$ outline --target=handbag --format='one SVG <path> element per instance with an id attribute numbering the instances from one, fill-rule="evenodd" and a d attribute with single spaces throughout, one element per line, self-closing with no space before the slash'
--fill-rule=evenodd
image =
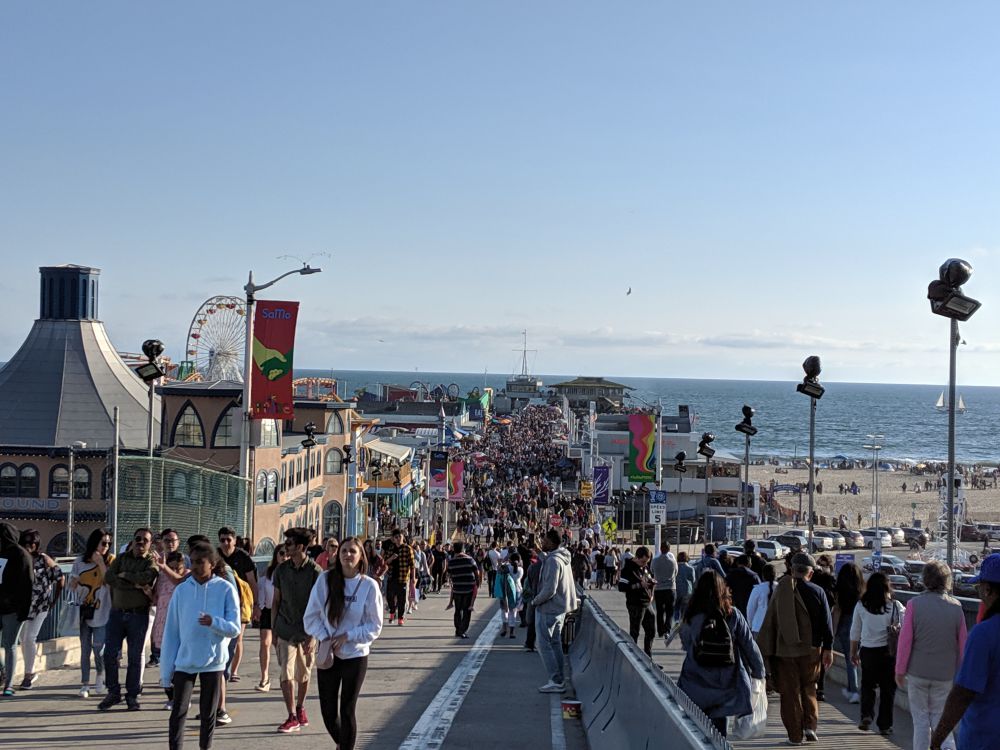
<path id="1" fill-rule="evenodd" d="M 765 681 L 760 679 L 751 679 L 751 697 L 752 713 L 735 719 L 732 736 L 738 739 L 755 739 L 765 735 L 767 728 L 767 717 L 768 703 L 766 693 Z"/>
<path id="2" fill-rule="evenodd" d="M 333 666 L 335 658 L 335 649 L 333 646 L 333 637 L 321 640 L 317 648 L 315 664 L 317 669 L 327 670 Z M 358 580 L 351 595 L 345 598 L 345 609 L 341 616 L 341 620 L 353 603 L 362 580 L 362 576 L 358 576 Z"/>
<path id="3" fill-rule="evenodd" d="M 96 613 L 96 607 L 93 605 L 80 605 L 80 622 L 86 622 L 93 619 Z"/>
<path id="4" fill-rule="evenodd" d="M 895 658 L 897 654 L 898 646 L 898 642 L 901 626 L 899 619 L 899 612 L 897 604 L 894 600 L 892 604 L 893 609 L 892 616 L 890 623 L 887 627 L 887 639 L 888 653 L 890 657 Z"/>

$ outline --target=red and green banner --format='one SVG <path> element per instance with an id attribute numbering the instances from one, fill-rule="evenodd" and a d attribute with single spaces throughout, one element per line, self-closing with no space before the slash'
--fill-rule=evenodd
<path id="1" fill-rule="evenodd" d="M 448 478 L 448 491 L 450 500 L 464 500 L 464 464 L 460 461 L 453 461 L 449 463 Z"/>
<path id="2" fill-rule="evenodd" d="M 256 302 L 252 348 L 250 415 L 252 419 L 285 419 L 293 417 L 293 355 L 298 302 L 262 300 Z"/>
<path id="3" fill-rule="evenodd" d="M 629 418 L 629 456 L 626 474 L 629 480 L 643 482 L 655 480 L 656 473 L 655 464 L 655 415 L 639 414 L 631 414 Z"/>

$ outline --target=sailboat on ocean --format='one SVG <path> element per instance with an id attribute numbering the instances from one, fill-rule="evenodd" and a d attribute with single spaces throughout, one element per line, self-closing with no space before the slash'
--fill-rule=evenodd
<path id="1" fill-rule="evenodd" d="M 940 412 L 948 412 L 948 404 L 945 398 L 945 392 L 942 391 L 934 407 Z M 962 414 L 966 413 L 967 409 L 963 398 L 961 394 L 959 394 L 956 408 L 956 412 Z"/>

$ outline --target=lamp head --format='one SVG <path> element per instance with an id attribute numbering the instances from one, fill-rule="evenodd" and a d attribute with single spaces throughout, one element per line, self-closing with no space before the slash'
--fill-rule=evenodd
<path id="1" fill-rule="evenodd" d="M 980 302 L 964 295 L 961 286 L 971 278 L 972 268 L 968 262 L 961 259 L 952 258 L 947 260 L 939 269 L 939 279 L 931 282 L 928 287 L 927 297 L 930 301 L 932 312 L 947 318 L 962 321 L 968 320 L 981 306 Z"/>
<path id="2" fill-rule="evenodd" d="M 816 381 L 821 373 L 821 362 L 819 356 L 814 355 L 806 358 L 802 365 L 804 371 L 807 378 Z"/>
<path id="3" fill-rule="evenodd" d="M 298 270 L 301 275 L 308 275 L 322 272 L 322 268 L 313 268 L 307 264 L 301 269 Z"/>
<path id="4" fill-rule="evenodd" d="M 750 420 L 755 414 L 755 409 L 750 406 L 745 404 L 742 408 L 742 412 L 745 420 Z"/>
<path id="5" fill-rule="evenodd" d="M 749 437 L 756 435 L 758 431 L 758 429 L 752 425 L 752 419 L 756 411 L 750 406 L 745 404 L 742 408 L 742 412 L 744 416 L 743 420 L 735 426 L 735 430 Z"/>
<path id="6" fill-rule="evenodd" d="M 702 455 L 707 459 L 711 459 L 714 455 L 716 451 L 709 446 L 715 439 L 714 433 L 706 432 L 703 434 L 697 450 L 698 454 Z"/>
<path id="7" fill-rule="evenodd" d="M 945 261 L 941 266 L 939 270 L 939 280 L 953 289 L 958 289 L 971 278 L 972 270 L 971 264 L 964 260 L 955 258 L 952 258 Z"/>
<path id="8" fill-rule="evenodd" d="M 152 362 L 161 356 L 165 348 L 162 342 L 156 339 L 148 339 L 142 343 L 142 351 L 149 361 Z"/>
<path id="9" fill-rule="evenodd" d="M 679 451 L 675 456 L 675 461 L 680 464 L 686 461 L 687 455 L 685 451 Z"/>

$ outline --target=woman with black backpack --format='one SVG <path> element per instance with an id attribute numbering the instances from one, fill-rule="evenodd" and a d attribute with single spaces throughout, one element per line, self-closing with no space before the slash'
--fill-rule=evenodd
<path id="1" fill-rule="evenodd" d="M 730 593 L 724 578 L 711 569 L 701 575 L 696 584 L 681 625 L 680 634 L 685 654 L 678 685 L 711 720 L 722 735 L 726 735 L 727 717 L 752 715 L 751 679 L 764 679 L 765 672 L 763 659 L 744 617 L 733 605 Z"/>

